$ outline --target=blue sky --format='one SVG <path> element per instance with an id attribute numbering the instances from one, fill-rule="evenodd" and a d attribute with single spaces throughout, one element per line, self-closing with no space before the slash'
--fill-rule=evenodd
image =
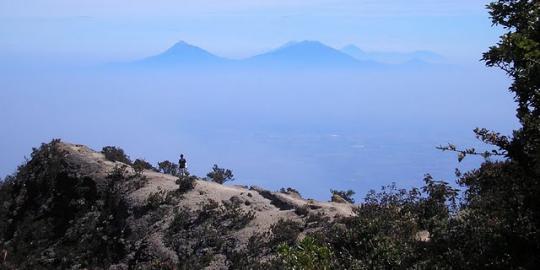
<path id="1" fill-rule="evenodd" d="M 12 1 L 0 0 L 0 56 L 8 59 L 28 57 L 67 58 L 94 61 L 103 61 L 133 59 L 160 52 L 179 40 L 185 40 L 223 56 L 239 58 L 265 51 L 291 40 L 318 40 L 335 47 L 341 47 L 351 43 L 367 50 L 389 50 L 393 51 L 434 50 L 454 61 L 476 61 L 487 47 L 496 41 L 501 30 L 491 27 L 485 5 L 490 1 L 478 0 L 333 0 L 250 1 L 246 0 L 220 1 L 210 0 L 185 1 L 160 0 L 156 1 L 126 0 L 107 1 L 95 0 L 70 1 L 66 0 L 26 0 Z"/>

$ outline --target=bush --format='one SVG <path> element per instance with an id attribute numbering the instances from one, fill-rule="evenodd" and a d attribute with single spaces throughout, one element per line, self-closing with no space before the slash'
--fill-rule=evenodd
<path id="1" fill-rule="evenodd" d="M 136 159 L 133 163 L 133 165 L 132 166 L 137 174 L 141 174 L 144 170 L 155 170 L 155 168 L 148 162 L 143 159 Z"/>
<path id="2" fill-rule="evenodd" d="M 254 211 L 246 212 L 242 210 L 239 204 L 232 202 L 224 204 L 220 204 L 214 201 L 210 202 L 202 206 L 200 210 L 192 210 L 184 208 L 178 209 L 166 232 L 164 240 L 167 246 L 174 250 L 179 259 L 179 269 L 201 269 L 207 267 L 212 261 L 215 255 L 222 254 L 232 254 L 232 250 L 238 245 L 237 241 L 233 238 L 227 237 L 227 234 L 237 231 L 245 227 L 254 217 Z"/>
<path id="3" fill-rule="evenodd" d="M 300 216 L 307 216 L 309 213 L 309 207 L 306 205 L 305 205 L 295 208 L 295 213 Z"/>
<path id="4" fill-rule="evenodd" d="M 458 192 L 443 181 L 434 181 L 428 174 L 424 180 L 426 185 L 420 189 L 414 188 L 410 190 L 399 189 L 394 185 L 383 187 L 381 192 L 370 191 L 362 204 L 354 208 L 355 216 L 339 219 L 336 223 L 326 227 L 319 234 L 325 243 L 329 244 L 335 252 L 335 256 L 341 268 L 346 269 L 468 269 L 465 264 L 458 262 L 464 258 L 459 251 L 451 248 L 454 240 L 452 235 L 457 235 L 459 230 L 455 225 L 458 220 L 452 218 L 452 203 L 456 198 Z M 428 234 L 427 239 L 418 236 Z"/>
<path id="5" fill-rule="evenodd" d="M 145 202 L 145 207 L 149 210 L 154 210 L 158 208 L 162 205 L 167 204 L 167 192 L 162 190 L 159 191 L 150 193 L 146 199 Z"/>
<path id="6" fill-rule="evenodd" d="M 142 188 L 148 184 L 149 180 L 146 176 L 142 175 L 135 175 L 136 177 L 127 182 L 126 190 L 129 191 L 134 191 Z"/>
<path id="7" fill-rule="evenodd" d="M 215 164 L 212 169 L 212 171 L 207 174 L 207 177 L 211 179 L 214 182 L 221 184 L 225 183 L 225 182 L 234 180 L 234 176 L 231 170 L 218 167 L 218 166 L 219 165 Z"/>
<path id="8" fill-rule="evenodd" d="M 267 269 L 271 270 L 286 269 L 283 260 L 279 256 L 279 246 L 292 246 L 296 244 L 296 240 L 304 227 L 303 223 L 290 220 L 285 220 L 281 219 L 271 226 L 269 231 L 260 232 L 256 232 L 249 238 L 246 246 L 230 252 L 227 256 L 231 262 L 230 269 Z M 292 269 L 309 269 L 307 268 L 289 268 Z"/>
<path id="9" fill-rule="evenodd" d="M 273 224 L 270 229 L 272 236 L 271 240 L 269 242 L 272 247 L 276 247 L 280 244 L 284 243 L 288 245 L 293 245 L 300 234 L 304 230 L 304 226 L 302 223 L 291 220 L 280 219 L 277 223 Z"/>
<path id="10" fill-rule="evenodd" d="M 188 175 L 184 176 L 180 176 L 176 181 L 176 185 L 177 183 L 179 186 L 178 190 L 180 193 L 184 193 L 186 192 L 194 189 L 196 185 L 196 177 Z"/>
<path id="11" fill-rule="evenodd" d="M 296 245 L 291 246 L 283 244 L 278 247 L 279 256 L 287 269 L 312 269 L 325 270 L 336 269 L 337 267 L 334 262 L 335 261 L 333 252 L 328 246 L 318 243 L 313 237 L 306 237 Z"/>
<path id="12" fill-rule="evenodd" d="M 124 192 L 130 191 L 137 190 L 145 186 L 148 182 L 148 178 L 142 174 L 142 172 L 135 168 L 135 174 L 129 174 L 128 166 L 124 164 L 115 164 L 114 168 L 108 173 L 109 174 L 105 177 L 113 182 L 118 182 L 122 183 L 122 188 Z"/>
<path id="13" fill-rule="evenodd" d="M 167 160 L 163 161 L 158 163 L 158 167 L 159 171 L 165 174 L 168 174 L 176 176 L 178 175 L 178 165 L 174 163 Z"/>
<path id="14" fill-rule="evenodd" d="M 321 212 L 317 212 L 313 214 L 309 212 L 305 220 L 306 224 L 310 227 L 311 227 L 328 224 L 330 221 L 330 217 Z"/>
<path id="15" fill-rule="evenodd" d="M 301 195 L 299 191 L 293 188 L 289 187 L 288 188 L 284 189 L 286 188 L 281 188 L 279 192 L 289 194 L 293 194 L 298 196 L 301 197 Z"/>
<path id="16" fill-rule="evenodd" d="M 127 165 L 121 164 L 123 165 L 119 165 L 117 164 L 113 167 L 112 171 L 110 171 L 106 177 L 108 179 L 114 182 L 119 182 L 123 181 L 128 180 L 129 176 L 128 175 Z"/>
<path id="17" fill-rule="evenodd" d="M 104 154 L 106 159 L 113 162 L 117 162 L 116 161 L 131 165 L 133 163 L 132 162 L 129 157 L 125 154 L 124 150 L 118 147 L 112 146 L 105 146 L 104 148 L 103 146 L 101 153 Z"/>
<path id="18" fill-rule="evenodd" d="M 348 202 L 352 204 L 356 203 L 355 202 L 354 198 L 351 196 L 354 196 L 355 192 L 352 190 L 342 191 L 336 190 L 332 190 L 332 189 L 330 190 L 333 195 L 336 195 L 342 198 Z"/>

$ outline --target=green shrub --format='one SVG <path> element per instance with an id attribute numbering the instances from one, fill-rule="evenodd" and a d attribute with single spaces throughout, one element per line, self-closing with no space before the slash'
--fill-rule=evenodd
<path id="1" fill-rule="evenodd" d="M 124 150 L 118 147 L 112 146 L 106 146 L 102 149 L 101 153 L 104 154 L 106 159 L 113 162 L 117 162 L 116 161 L 131 165 L 133 163 L 132 162 L 129 157 L 125 154 Z"/>
<path id="2" fill-rule="evenodd" d="M 446 183 L 439 181 L 434 181 L 429 175 L 423 180 L 427 183 L 424 188 L 407 190 L 396 188 L 395 184 L 383 188 L 380 192 L 370 191 L 362 204 L 354 208 L 355 216 L 340 219 L 335 223 L 327 226 L 317 235 L 335 251 L 335 256 L 340 268 L 357 269 L 447 269 L 454 264 L 459 265 L 458 260 L 442 262 L 451 256 L 448 252 L 449 234 L 448 226 L 452 220 L 451 202 L 455 200 L 457 192 Z M 419 240 L 418 234 L 426 232 L 432 236 L 429 240 Z"/>
<path id="3" fill-rule="evenodd" d="M 133 163 L 133 165 L 132 166 L 136 173 L 140 175 L 144 170 L 156 170 L 150 163 L 142 159 L 136 159 Z"/>
<path id="4" fill-rule="evenodd" d="M 310 225 L 311 226 L 322 226 L 326 224 L 330 223 L 330 217 L 321 212 L 318 212 L 314 213 L 309 213 L 306 218 L 305 220 L 306 224 Z"/>
<path id="5" fill-rule="evenodd" d="M 355 203 L 355 201 L 353 197 L 355 193 L 353 190 L 342 191 L 338 190 L 332 190 L 332 189 L 330 190 L 333 195 L 337 195 L 342 198 L 346 201 L 353 204 Z"/>
<path id="6" fill-rule="evenodd" d="M 232 254 L 232 251 L 238 244 L 234 238 L 226 237 L 232 232 L 237 231 L 245 227 L 254 217 L 254 213 L 243 211 L 239 204 L 231 202 L 222 204 L 212 201 L 206 204 L 202 205 L 200 210 L 191 210 L 185 208 L 177 209 L 173 219 L 168 228 L 165 234 L 164 241 L 178 256 L 180 269 L 201 269 L 208 266 L 216 254 Z"/>
<path id="7" fill-rule="evenodd" d="M 293 245 L 300 234 L 304 229 L 304 225 L 301 223 L 296 221 L 285 219 L 281 219 L 271 226 L 270 230 L 272 237 L 269 243 L 272 247 L 276 248 L 278 245 L 282 244 Z"/>
<path id="8" fill-rule="evenodd" d="M 225 182 L 234 180 L 234 176 L 231 170 L 218 167 L 218 166 L 219 165 L 215 164 L 212 169 L 212 171 L 207 174 L 207 177 L 211 179 L 214 182 L 221 184 L 225 183 Z"/>
<path id="9" fill-rule="evenodd" d="M 166 191 L 162 190 L 161 191 L 153 192 L 149 194 L 145 201 L 145 206 L 150 210 L 154 210 L 158 208 L 160 206 L 167 203 L 166 196 L 167 195 Z"/>
<path id="10" fill-rule="evenodd" d="M 301 196 L 301 195 L 299 191 L 293 188 L 289 187 L 288 188 L 284 189 L 286 188 L 281 188 L 279 192 L 289 194 L 294 194 L 299 196 L 300 198 Z"/>
<path id="11" fill-rule="evenodd" d="M 309 213 L 309 207 L 306 205 L 302 205 L 304 206 L 296 207 L 295 209 L 295 213 L 300 216 L 307 216 Z"/>
<path id="12" fill-rule="evenodd" d="M 120 164 L 116 164 L 106 177 L 106 178 L 111 180 L 115 182 L 121 182 L 127 180 L 129 177 L 128 173 L 128 169 L 127 165 L 123 164 L 119 165 Z"/>
<path id="13" fill-rule="evenodd" d="M 148 178 L 140 172 L 135 171 L 135 174 L 130 174 L 127 165 L 123 164 L 115 164 L 114 168 L 107 174 L 106 178 L 114 182 L 118 182 L 122 183 L 122 189 L 125 191 L 130 191 L 137 190 L 145 186 L 148 182 Z"/>
<path id="14" fill-rule="evenodd" d="M 333 251 L 328 246 L 318 243 L 313 237 L 306 237 L 296 245 L 290 246 L 284 243 L 278 247 L 278 254 L 286 269 L 323 270 L 327 270 L 336 269 L 335 261 Z"/>
<path id="15" fill-rule="evenodd" d="M 176 180 L 176 184 L 178 184 L 179 185 L 178 190 L 180 193 L 184 193 L 186 192 L 194 189 L 196 185 L 196 177 L 188 175 L 184 175 L 186 176 L 181 176 Z"/>
<path id="16" fill-rule="evenodd" d="M 158 163 L 158 168 L 160 172 L 171 175 L 176 176 L 178 175 L 178 165 L 167 160 Z"/>

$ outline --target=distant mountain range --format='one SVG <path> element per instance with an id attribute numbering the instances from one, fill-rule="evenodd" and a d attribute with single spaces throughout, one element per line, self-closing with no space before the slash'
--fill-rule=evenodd
<path id="1" fill-rule="evenodd" d="M 359 60 L 368 61 L 374 61 L 382 63 L 391 64 L 401 64 L 409 62 L 415 62 L 420 61 L 430 63 L 440 63 L 444 61 L 444 57 L 434 52 L 428 51 L 400 52 L 366 52 L 354 45 L 348 45 L 341 49 L 341 51 Z"/>
<path id="2" fill-rule="evenodd" d="M 369 53 L 363 51 L 354 45 L 347 46 L 340 50 L 331 47 L 317 41 L 290 42 L 274 50 L 241 60 L 233 60 L 217 56 L 201 48 L 180 41 L 162 53 L 130 63 L 131 66 L 155 68 L 171 68 L 224 67 L 273 68 L 281 69 L 292 68 L 373 68 L 389 65 L 406 65 L 423 66 L 443 61 L 443 57 L 433 52 L 427 51 L 419 51 L 408 53 L 384 52 Z"/>
<path id="3" fill-rule="evenodd" d="M 301 42 L 291 42 L 269 52 L 254 56 L 245 60 L 247 62 L 251 64 L 264 65 L 271 65 L 304 66 L 304 65 L 311 66 L 351 67 L 370 66 L 374 66 L 378 64 L 370 61 L 357 60 L 352 56 L 316 41 L 303 41 Z"/>

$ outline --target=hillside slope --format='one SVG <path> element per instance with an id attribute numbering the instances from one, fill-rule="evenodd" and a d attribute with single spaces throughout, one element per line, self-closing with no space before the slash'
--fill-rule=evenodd
<path id="1" fill-rule="evenodd" d="M 193 178 L 193 188 L 178 189 L 177 177 L 147 170 L 138 173 L 129 165 L 107 160 L 104 155 L 85 146 L 54 141 L 34 150 L 31 159 L 19 168 L 17 175 L 10 178 L 0 187 L 0 231 L 2 258 L 2 268 L 9 269 L 222 269 L 237 268 L 243 265 L 261 264 L 272 259 L 269 250 L 279 242 L 293 241 L 307 232 L 317 230 L 328 220 L 353 215 L 353 206 L 345 203 L 321 202 L 304 199 L 294 192 L 271 192 L 260 188 L 223 185 Z"/>

